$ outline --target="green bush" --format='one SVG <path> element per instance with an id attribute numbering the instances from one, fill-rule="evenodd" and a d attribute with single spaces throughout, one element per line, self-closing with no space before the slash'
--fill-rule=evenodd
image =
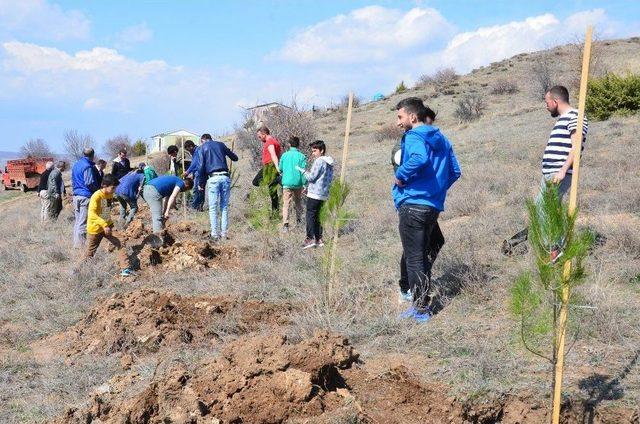
<path id="1" fill-rule="evenodd" d="M 404 81 L 401 81 L 398 85 L 395 90 L 395 94 L 401 94 L 407 91 L 407 87 L 405 86 Z"/>
<path id="2" fill-rule="evenodd" d="M 596 120 L 605 120 L 609 118 L 613 115 L 624 116 L 632 115 L 640 111 L 640 74 L 629 74 L 624 77 L 613 74 L 608 74 L 603 77 L 591 80 L 588 86 L 588 94 L 586 100 L 586 111 L 588 118 Z"/>

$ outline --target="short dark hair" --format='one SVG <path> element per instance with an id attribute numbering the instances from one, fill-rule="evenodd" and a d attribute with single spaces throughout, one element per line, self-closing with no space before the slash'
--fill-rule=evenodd
<path id="1" fill-rule="evenodd" d="M 119 180 L 112 174 L 107 174 L 102 178 L 101 187 L 117 186 L 119 184 Z"/>
<path id="2" fill-rule="evenodd" d="M 178 153 L 178 147 L 174 145 L 172 145 L 167 148 L 167 153 L 170 154 L 174 153 Z"/>
<path id="3" fill-rule="evenodd" d="M 192 147 L 195 148 L 195 143 L 191 140 L 186 140 L 184 143 L 184 147 L 187 148 L 187 149 Z"/>
<path id="4" fill-rule="evenodd" d="M 105 165 L 106 167 L 106 161 L 102 159 L 100 159 L 95 163 L 99 165 Z"/>
<path id="5" fill-rule="evenodd" d="M 127 150 L 123 148 L 121 149 L 120 149 L 118 153 L 120 154 L 121 153 L 127 154 Z"/>
<path id="6" fill-rule="evenodd" d="M 289 143 L 291 147 L 295 147 L 295 148 L 299 147 L 300 143 L 300 141 L 299 137 L 293 136 L 289 138 Z"/>
<path id="7" fill-rule="evenodd" d="M 201 139 L 208 140 L 212 140 L 212 136 L 210 134 L 206 133 L 204 133 L 203 135 L 202 133 Z"/>
<path id="8" fill-rule="evenodd" d="M 270 134 L 270 131 L 268 127 L 263 125 L 257 129 L 257 132 L 261 132 L 268 135 Z"/>
<path id="9" fill-rule="evenodd" d="M 415 97 L 409 97 L 400 101 L 396 106 L 396 110 L 404 109 L 408 113 L 414 113 L 417 117 L 420 122 L 425 122 L 427 117 L 432 118 L 430 119 L 435 120 L 436 114 L 434 111 L 424 105 L 422 99 Z"/>
<path id="10" fill-rule="evenodd" d="M 320 140 L 316 140 L 309 144 L 312 149 L 317 149 L 321 151 L 322 154 L 324 155 L 326 151 L 326 146 L 324 141 Z"/>
<path id="11" fill-rule="evenodd" d="M 83 151 L 83 156 L 89 158 L 90 158 L 94 157 L 95 153 L 94 149 L 92 148 L 85 148 Z"/>
<path id="12" fill-rule="evenodd" d="M 567 88 L 563 86 L 559 85 L 558 85 L 551 87 L 548 91 L 553 97 L 555 99 L 559 99 L 566 103 L 569 103 L 569 92 Z"/>
<path id="13" fill-rule="evenodd" d="M 185 191 L 194 187 L 194 183 L 193 179 L 189 178 L 184 178 L 183 181 L 185 185 L 185 188 L 181 191 Z"/>

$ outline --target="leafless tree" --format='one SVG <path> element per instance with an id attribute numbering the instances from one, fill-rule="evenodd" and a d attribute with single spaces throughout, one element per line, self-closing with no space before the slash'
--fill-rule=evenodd
<path id="1" fill-rule="evenodd" d="M 79 134 L 77 130 L 67 130 L 64 135 L 64 148 L 66 153 L 74 160 L 78 160 L 83 157 L 83 150 L 84 148 L 93 146 L 94 142 L 93 138 L 88 134 Z"/>
<path id="2" fill-rule="evenodd" d="M 106 140 L 103 150 L 110 158 L 116 157 L 121 149 L 125 149 L 127 152 L 131 152 L 132 148 L 132 144 L 130 139 L 128 135 L 119 135 Z"/>
<path id="3" fill-rule="evenodd" d="M 22 154 L 28 157 L 35 157 L 33 158 L 42 157 L 52 157 L 53 154 L 49 146 L 46 141 L 40 138 L 30 139 L 20 148 Z"/>

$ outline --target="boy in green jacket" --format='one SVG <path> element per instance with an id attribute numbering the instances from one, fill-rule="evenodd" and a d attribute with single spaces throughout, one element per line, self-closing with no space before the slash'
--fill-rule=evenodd
<path id="1" fill-rule="evenodd" d="M 283 190 L 283 207 L 282 211 L 283 219 L 283 232 L 289 231 L 289 207 L 292 199 L 294 200 L 297 223 L 302 222 L 302 192 L 303 188 L 306 183 L 306 179 L 297 167 L 304 169 L 306 168 L 306 157 L 298 149 L 300 141 L 299 138 L 294 136 L 289 139 L 290 149 L 280 157 L 281 183 Z"/>

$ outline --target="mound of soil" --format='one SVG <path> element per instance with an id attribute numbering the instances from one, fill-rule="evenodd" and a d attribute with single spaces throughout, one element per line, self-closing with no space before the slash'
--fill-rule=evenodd
<path id="1" fill-rule="evenodd" d="M 95 394 L 85 409 L 69 409 L 54 423 L 87 423 L 91 422 L 112 423 L 121 422 L 140 423 L 144 422 L 201 423 L 280 423 L 291 418 L 320 416 L 326 411 L 339 408 L 344 402 L 343 397 L 335 391 L 345 385 L 340 376 L 341 370 L 350 367 L 357 359 L 357 355 L 345 338 L 319 331 L 311 338 L 292 345 L 282 334 L 259 337 L 245 336 L 227 345 L 218 357 L 209 363 L 202 363 L 191 373 L 182 365 L 172 368 L 165 373 L 156 377 L 146 389 L 134 396 L 126 396 L 120 384 L 110 384 L 107 389 Z"/>
<path id="2" fill-rule="evenodd" d="M 70 345 L 66 352 L 67 356 L 86 353 L 109 354 L 130 352 L 137 353 L 156 351 L 161 348 L 194 343 L 212 343 L 225 334 L 243 334 L 265 326 L 286 324 L 291 309 L 290 305 L 278 305 L 255 301 L 244 301 L 223 297 L 184 297 L 171 293 L 162 293 L 145 289 L 123 294 L 115 294 L 95 308 L 80 322 L 65 333 Z"/>
<path id="3" fill-rule="evenodd" d="M 175 272 L 186 270 L 202 271 L 209 268 L 234 268 L 238 266 L 238 257 L 236 248 L 232 246 L 211 244 L 208 240 L 208 231 L 201 229 L 197 223 L 191 222 L 178 222 L 167 225 L 160 238 L 153 236 L 144 223 L 142 217 L 136 217 L 123 233 L 119 235 L 131 253 L 130 259 L 134 268 L 143 272 L 156 272 L 160 269 Z"/>

